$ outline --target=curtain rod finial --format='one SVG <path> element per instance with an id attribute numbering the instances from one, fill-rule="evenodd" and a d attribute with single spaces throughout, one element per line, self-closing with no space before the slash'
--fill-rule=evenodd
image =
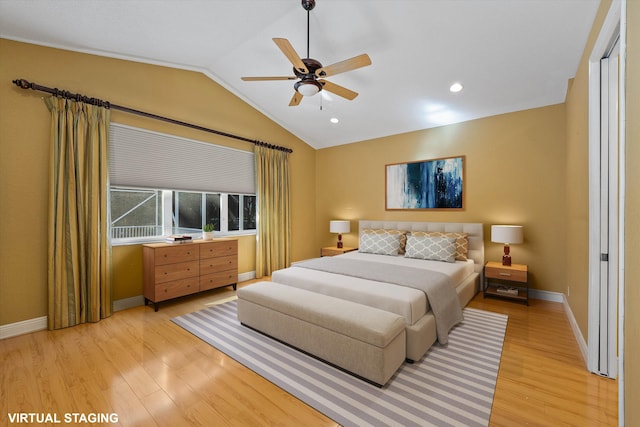
<path id="1" fill-rule="evenodd" d="M 24 79 L 17 79 L 12 82 L 17 86 L 23 89 L 27 89 L 32 87 L 32 84 L 26 80 Z"/>

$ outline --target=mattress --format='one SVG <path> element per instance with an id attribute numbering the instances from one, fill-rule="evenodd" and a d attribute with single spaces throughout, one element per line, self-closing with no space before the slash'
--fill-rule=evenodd
<path id="1" fill-rule="evenodd" d="M 430 308 L 427 298 L 423 291 L 403 286 L 299 267 L 294 266 L 272 273 L 272 281 L 283 284 L 297 287 L 382 309 L 403 316 L 408 325 L 412 325 L 425 315 Z M 449 263 L 405 258 L 401 256 L 389 256 L 351 252 L 338 256 L 347 258 L 401 265 L 435 271 L 445 274 L 450 277 L 452 285 L 457 286 L 475 271 L 473 261 Z"/>

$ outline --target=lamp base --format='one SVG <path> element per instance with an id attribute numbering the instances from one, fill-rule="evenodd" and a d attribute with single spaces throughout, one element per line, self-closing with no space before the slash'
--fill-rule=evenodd
<path id="1" fill-rule="evenodd" d="M 342 237 L 340 233 L 338 236 L 337 248 L 343 248 L 343 246 Z"/>
<path id="2" fill-rule="evenodd" d="M 511 262 L 510 249 L 508 245 L 505 245 L 504 248 L 504 254 L 502 258 L 502 265 L 505 266 L 511 266 L 512 263 Z"/>

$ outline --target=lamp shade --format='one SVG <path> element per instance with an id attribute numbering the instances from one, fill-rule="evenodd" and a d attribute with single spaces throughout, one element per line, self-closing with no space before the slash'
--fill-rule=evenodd
<path id="1" fill-rule="evenodd" d="M 492 225 L 491 230 L 491 241 L 496 243 L 511 244 L 519 244 L 523 242 L 523 227 L 515 225 Z"/>
<path id="2" fill-rule="evenodd" d="M 350 221 L 342 220 L 334 220 L 330 221 L 330 232 L 333 233 L 349 233 L 350 231 Z"/>

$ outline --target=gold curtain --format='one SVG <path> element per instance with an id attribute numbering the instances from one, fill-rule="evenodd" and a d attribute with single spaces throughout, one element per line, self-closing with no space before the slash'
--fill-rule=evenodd
<path id="1" fill-rule="evenodd" d="M 96 322 L 112 314 L 111 260 L 111 250 L 108 233 L 108 133 L 110 118 L 110 110 L 105 108 L 61 98 L 49 97 L 45 102 L 51 114 L 51 145 L 50 149 L 48 239 L 48 329 L 53 330 L 88 322 Z"/>
<path id="2" fill-rule="evenodd" d="M 290 266 L 291 257 L 291 231 L 290 194 L 288 153 L 286 152 L 256 145 L 254 150 L 258 205 L 258 225 L 256 259 L 256 277 L 270 276 L 273 271 Z"/>

